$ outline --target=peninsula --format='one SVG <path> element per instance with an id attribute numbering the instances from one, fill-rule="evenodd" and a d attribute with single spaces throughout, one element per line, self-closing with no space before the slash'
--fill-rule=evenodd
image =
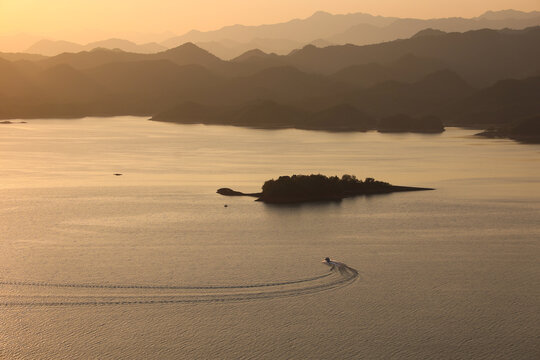
<path id="1" fill-rule="evenodd" d="M 227 188 L 218 189 L 217 193 L 226 196 L 248 196 L 257 197 L 257 201 L 261 201 L 266 203 L 279 204 L 311 202 L 326 201 L 340 201 L 345 198 L 363 195 L 367 195 L 386 194 L 396 192 L 412 191 L 435 190 L 430 188 L 424 188 L 392 185 L 388 183 L 369 178 L 362 180 L 357 179 L 354 175 L 344 175 L 340 178 L 337 176 L 328 177 L 320 174 L 316 175 L 312 174 L 310 175 L 303 175 L 281 176 L 277 180 L 273 179 L 265 182 L 260 193 L 251 193 L 247 194 Z"/>
<path id="2" fill-rule="evenodd" d="M 476 134 L 477 136 L 481 136 L 489 138 L 506 138 L 525 143 L 531 143 L 540 144 L 540 115 L 538 116 L 517 120 L 509 124 L 503 125 L 493 129 L 489 129 L 483 132 Z"/>

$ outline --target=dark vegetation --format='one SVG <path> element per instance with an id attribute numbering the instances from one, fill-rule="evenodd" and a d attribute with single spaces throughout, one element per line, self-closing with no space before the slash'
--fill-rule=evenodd
<path id="1" fill-rule="evenodd" d="M 431 29 L 422 31 L 411 38 L 364 46 L 344 45 L 320 48 L 310 45 L 283 56 L 256 51 L 251 51 L 231 61 L 225 61 L 189 42 L 169 50 L 148 54 L 102 49 L 62 54 L 51 57 L 10 54 L 0 54 L 0 119 L 132 115 L 149 116 L 154 120 L 187 123 L 219 124 L 266 128 L 292 128 L 335 131 L 385 131 L 442 132 L 445 125 L 487 128 L 494 127 L 501 128 L 520 119 L 537 119 L 540 112 L 540 26 L 519 30 L 478 30 L 461 33 L 448 33 Z M 511 134 L 501 130 L 498 134 Z"/>
<path id="2" fill-rule="evenodd" d="M 219 189 L 217 192 L 223 195 L 230 196 L 253 196 L 258 197 L 257 201 L 262 201 L 266 203 L 296 203 L 320 201 L 339 201 L 347 197 L 366 195 L 386 194 L 394 192 L 432 190 L 434 189 L 411 187 L 397 186 L 370 178 L 363 180 L 359 180 L 354 176 L 348 175 L 344 175 L 340 178 L 336 176 L 328 177 L 320 174 L 316 175 L 304 175 L 282 176 L 275 180 L 274 179 L 266 181 L 262 187 L 262 193 L 250 194 L 246 194 L 226 188 Z"/>

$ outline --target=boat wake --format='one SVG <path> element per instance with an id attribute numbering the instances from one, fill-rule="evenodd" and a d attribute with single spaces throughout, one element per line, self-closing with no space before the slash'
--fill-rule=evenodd
<path id="1" fill-rule="evenodd" d="M 347 273 L 331 272 L 308 278 L 276 282 L 230 285 L 214 285 L 194 286 L 172 285 L 108 284 L 37 282 L 33 281 L 0 281 L 0 306 L 6 307 L 17 306 L 81 306 L 159 304 L 213 303 L 248 301 L 298 296 L 316 293 L 348 285 L 357 279 L 359 273 L 351 268 Z"/>

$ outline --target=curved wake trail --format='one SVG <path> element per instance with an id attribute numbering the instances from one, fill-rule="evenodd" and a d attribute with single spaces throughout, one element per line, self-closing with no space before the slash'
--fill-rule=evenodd
<path id="1" fill-rule="evenodd" d="M 45 307 L 58 306 L 95 306 L 118 305 L 159 304 L 186 304 L 236 302 L 297 296 L 312 294 L 348 285 L 357 279 L 359 273 L 351 267 L 346 274 L 328 273 L 314 277 L 296 280 L 266 283 L 238 285 L 192 286 L 161 285 L 157 286 L 137 285 L 103 285 L 97 284 L 57 283 L 10 281 L 1 281 L 0 285 L 49 288 L 99 289 L 108 291 L 117 289 L 144 292 L 124 295 L 117 294 L 67 295 L 16 295 L 0 296 L 18 300 L 0 301 L 0 306 L 8 307 L 13 306 L 41 306 Z M 160 294 L 159 291 L 173 290 L 173 294 Z M 156 290 L 148 294 L 147 290 Z"/>
<path id="2" fill-rule="evenodd" d="M 216 289 L 237 289 L 279 286 L 314 281 L 330 276 L 332 273 L 328 273 L 319 276 L 303 279 L 287 281 L 267 283 L 236 285 L 219 285 L 197 286 L 158 285 L 117 284 L 100 284 L 78 283 L 59 283 L 41 282 L 19 281 L 0 281 L 0 285 L 17 286 L 57 287 L 58 288 L 87 288 L 110 289 L 139 289 L 172 290 L 193 290 Z"/>

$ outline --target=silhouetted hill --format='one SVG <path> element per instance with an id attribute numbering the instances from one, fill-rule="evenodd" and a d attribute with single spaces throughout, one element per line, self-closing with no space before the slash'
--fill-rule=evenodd
<path id="1" fill-rule="evenodd" d="M 377 63 L 366 63 L 368 64 L 353 65 L 340 70 L 330 76 L 335 80 L 361 87 L 369 87 L 384 82 L 392 80 L 399 80 L 400 77 L 390 66 Z"/>
<path id="2" fill-rule="evenodd" d="M 324 42 L 324 46 L 331 44 L 350 44 L 363 45 L 408 38 L 422 30 L 428 28 L 438 29 L 447 32 L 462 32 L 486 28 L 497 29 L 511 28 L 518 29 L 540 25 L 540 14 L 536 12 L 527 13 L 507 10 L 498 12 L 488 12 L 479 17 L 467 19 L 461 18 L 426 19 L 401 19 L 393 17 L 385 17 L 359 13 L 354 14 L 334 15 L 324 12 L 318 12 L 305 19 L 296 19 L 283 23 L 255 26 L 246 26 L 240 25 L 228 26 L 218 30 L 204 32 L 193 30 L 183 35 L 166 40 L 161 44 L 167 47 L 174 47 L 186 42 L 193 42 L 224 59 L 230 59 L 252 48 L 258 48 L 266 52 L 274 52 L 280 54 L 288 53 L 293 49 L 311 43 L 315 40 Z"/>
<path id="3" fill-rule="evenodd" d="M 531 141 L 534 139 L 535 142 L 540 142 L 540 115 L 537 116 L 517 121 L 513 123 L 507 128 L 510 137 L 519 139 L 527 141 L 527 140 Z"/>
<path id="4" fill-rule="evenodd" d="M 299 110 L 290 106 L 279 104 L 272 101 L 258 100 L 239 107 L 227 110 L 221 115 L 226 120 L 228 124 L 239 126 L 243 126 L 263 128 L 283 128 L 292 127 L 305 121 L 306 114 Z"/>
<path id="5" fill-rule="evenodd" d="M 247 51 L 239 56 L 230 61 L 242 63 L 251 61 L 255 59 L 264 59 L 268 57 L 269 55 L 259 49 L 254 49 Z"/>
<path id="6" fill-rule="evenodd" d="M 246 48 L 243 43 L 221 40 L 223 41 L 216 41 L 200 42 L 194 43 L 199 47 L 217 56 L 221 59 L 226 60 L 230 60 L 246 51 L 247 51 L 253 48 L 251 47 Z"/>
<path id="7" fill-rule="evenodd" d="M 294 66 L 305 71 L 310 71 L 329 74 L 350 66 L 371 63 L 388 63 L 408 54 L 421 58 L 427 58 L 438 59 L 447 64 L 449 68 L 472 83 L 487 85 L 503 78 L 522 77 L 529 76 L 537 71 L 540 60 L 540 49 L 537 45 L 540 41 L 540 27 L 536 27 L 518 31 L 504 31 L 484 30 L 472 31 L 464 33 L 451 33 L 438 36 L 425 36 L 373 45 L 361 46 L 347 45 L 318 48 L 309 45 L 287 56 L 287 61 Z"/>
<path id="8" fill-rule="evenodd" d="M 318 47 L 326 47 L 331 46 L 336 44 L 324 39 L 314 39 L 316 40 L 312 40 L 309 44 Z M 297 48 L 299 48 L 298 46 Z"/>
<path id="9" fill-rule="evenodd" d="M 511 19 L 534 19 L 540 17 L 540 11 L 536 11 L 526 12 L 518 11 L 511 9 L 495 11 L 487 11 L 483 14 L 478 17 L 478 19 L 498 20 Z"/>
<path id="10" fill-rule="evenodd" d="M 417 81 L 428 75 L 439 71 L 448 69 L 448 65 L 444 61 L 444 59 L 425 57 L 420 57 L 410 53 L 408 53 L 389 64 L 392 69 L 396 74 L 396 76 L 393 80 L 412 82 Z"/>
<path id="11" fill-rule="evenodd" d="M 178 65 L 169 60 L 149 60 L 133 62 L 106 64 L 86 71 L 87 75 L 110 92 L 113 99 L 122 104 L 128 104 L 129 108 L 136 113 L 151 114 L 157 111 L 173 106 L 180 98 L 184 101 L 191 100 L 200 100 L 200 96 L 207 98 L 201 94 L 209 93 L 210 89 L 224 83 L 221 78 L 200 65 Z"/>
<path id="12" fill-rule="evenodd" d="M 473 30 L 488 29 L 503 29 L 507 28 L 516 29 L 523 29 L 528 27 L 540 25 L 540 15 L 536 12 L 531 13 L 513 12 L 496 12 L 497 16 L 486 16 L 469 19 L 459 18 L 425 19 L 397 19 L 389 24 L 384 26 L 373 26 L 361 23 L 354 26 L 341 33 L 332 35 L 326 39 L 337 44 L 345 44 L 347 43 L 359 45 L 372 44 L 408 38 L 413 36 L 423 30 L 428 28 L 435 29 L 446 32 L 465 32 Z"/>
<path id="13" fill-rule="evenodd" d="M 336 131 L 366 131 L 374 128 L 375 124 L 375 120 L 370 116 L 366 114 L 354 107 L 348 104 L 340 104 L 311 115 L 306 123 L 302 128 L 315 130 Z"/>
<path id="14" fill-rule="evenodd" d="M 22 60 L 17 60 L 10 63 L 22 74 L 27 77 L 30 77 L 35 75 L 42 71 L 43 69 L 38 63 L 34 61 Z"/>
<path id="15" fill-rule="evenodd" d="M 36 74 L 32 79 L 34 84 L 42 90 L 48 100 L 57 103 L 84 103 L 96 100 L 102 96 L 104 89 L 81 72 L 76 70 L 69 65 L 61 64 L 44 70 Z"/>
<path id="16" fill-rule="evenodd" d="M 0 111 L 0 118 L 14 118 L 21 117 L 26 118 L 43 117 L 81 116 L 94 114 L 96 100 L 103 98 L 104 92 L 96 84 L 79 72 L 66 65 L 59 65 L 44 70 L 35 69 L 29 74 L 22 74 L 15 64 L 0 60 Z"/>
<path id="17" fill-rule="evenodd" d="M 36 54 L 22 53 L 10 53 L 0 52 L 0 59 L 4 59 L 10 61 L 22 61 L 20 60 L 29 61 L 38 61 L 46 59 L 46 57 L 41 55 Z"/>
<path id="18" fill-rule="evenodd" d="M 422 30 L 411 37 L 413 38 L 424 37 L 428 37 L 444 35 L 448 33 L 445 32 L 440 30 L 429 28 Z"/>
<path id="19" fill-rule="evenodd" d="M 517 31 L 502 31 L 482 30 L 463 33 L 452 33 L 435 36 L 423 36 L 381 44 L 365 46 L 344 45 L 321 48 L 309 45 L 286 56 L 280 56 L 259 52 L 255 57 L 253 51 L 230 62 L 224 61 L 191 43 L 185 44 L 173 49 L 154 54 L 136 54 L 115 50 L 97 49 L 90 52 L 66 53 L 40 61 L 43 66 L 66 64 L 76 69 L 87 69 L 108 63 L 165 59 L 180 65 L 196 64 L 204 66 L 214 72 L 231 77 L 242 75 L 249 75 L 268 68 L 287 65 L 295 67 L 302 71 L 329 74 L 343 70 L 344 74 L 339 74 L 333 79 L 361 86 L 368 86 L 387 80 L 414 81 L 432 71 L 448 68 L 475 85 L 484 86 L 505 78 L 517 78 L 531 76 L 539 72 L 540 50 L 536 44 L 540 42 L 540 27 Z M 380 78 L 376 79 L 377 72 L 370 74 L 372 78 L 365 81 L 361 80 L 363 69 L 359 66 L 372 63 L 386 66 L 390 64 L 391 72 L 382 73 L 379 68 Z M 356 67 L 350 76 L 342 69 Z M 357 78 L 357 83 L 350 81 Z"/>
<path id="20" fill-rule="evenodd" d="M 34 96 L 36 92 L 36 90 L 27 77 L 19 71 L 13 63 L 3 59 L 0 59 L 0 98 L 18 98 L 22 99 Z"/>
<path id="21" fill-rule="evenodd" d="M 432 133 L 444 131 L 440 120 L 435 117 L 427 117 L 415 118 L 405 115 L 382 121 L 379 128 L 378 123 L 374 118 L 348 104 L 341 104 L 316 112 L 309 112 L 292 106 L 264 100 L 258 100 L 235 106 L 209 106 L 191 102 L 183 103 L 153 116 L 151 120 L 181 123 L 195 123 L 229 125 L 263 128 L 269 129 L 292 128 L 311 130 L 336 131 L 366 131 L 376 129 L 383 131 Z"/>
<path id="22" fill-rule="evenodd" d="M 89 49 L 84 49 L 84 46 L 76 43 L 62 40 L 54 40 L 42 39 L 30 46 L 25 52 L 32 54 L 38 54 L 46 56 L 54 56 L 65 52 L 70 53 L 80 52 Z"/>
<path id="23" fill-rule="evenodd" d="M 238 75 L 251 75 L 266 69 L 287 66 L 286 62 L 283 58 L 273 53 L 271 54 L 267 54 L 258 49 L 252 49 L 231 60 L 232 66 L 230 67 L 232 71 Z"/>
<path id="24" fill-rule="evenodd" d="M 52 57 L 46 59 L 40 62 L 44 67 L 51 67 L 56 65 L 65 64 L 77 69 L 87 69 L 110 63 L 118 62 L 141 61 L 145 59 L 148 55 L 130 53 L 118 50 L 113 50 L 98 48 L 91 51 L 86 51 L 75 53 L 65 53 Z"/>
<path id="25" fill-rule="evenodd" d="M 312 43 L 319 47 L 325 47 L 334 44 L 350 44 L 363 45 L 408 38 L 425 29 L 430 28 L 448 32 L 462 32 L 486 28 L 495 29 L 502 29 L 506 28 L 517 29 L 540 25 L 540 12 L 531 12 L 527 13 L 513 10 L 489 11 L 479 17 L 471 18 L 416 19 L 375 16 L 359 13 L 334 15 L 324 12 L 317 12 L 306 19 L 294 19 L 283 23 L 255 26 L 232 25 L 218 30 L 205 32 L 193 30 L 183 35 L 170 38 L 161 44 L 153 43 L 136 44 L 128 40 L 112 39 L 97 41 L 84 45 L 66 41 L 40 40 L 29 47 L 26 51 L 50 56 L 54 56 L 64 52 L 73 52 L 90 51 L 95 48 L 118 49 L 126 52 L 139 53 L 155 53 L 190 42 L 225 60 L 234 58 L 251 49 L 258 48 L 269 53 L 286 54 L 293 50 Z M 21 38 L 18 42 L 22 44 L 31 44 Z M 16 49 L 20 52 L 29 45 Z M 15 41 L 14 37 L 9 42 Z M 32 41 L 39 39 L 34 37 Z"/>
<path id="26" fill-rule="evenodd" d="M 386 64 L 372 63 L 351 66 L 340 70 L 330 76 L 335 80 L 355 85 L 361 87 L 369 87 L 390 80 L 406 82 L 417 81 L 433 72 L 447 68 L 447 65 L 437 59 L 420 58 L 411 54 L 407 54 L 395 61 Z"/>
<path id="27" fill-rule="evenodd" d="M 153 54 L 139 54 L 121 51 L 122 50 L 110 50 L 101 48 L 97 48 L 91 51 L 85 51 L 77 53 L 65 53 L 52 57 L 46 59 L 40 62 L 44 67 L 49 67 L 61 64 L 66 64 L 76 69 L 89 69 L 107 64 L 116 63 L 122 63 L 142 61 L 163 60 L 168 60 L 178 65 L 199 65 L 204 66 L 214 71 L 222 73 L 228 73 L 232 69 L 230 64 L 191 43 L 187 43 L 178 47 L 157 53 Z"/>
<path id="28" fill-rule="evenodd" d="M 507 138 L 528 143 L 540 143 L 540 115 L 538 115 L 533 117 L 517 120 L 494 129 L 490 129 L 476 135 L 481 136 L 491 138 Z"/>
<path id="29" fill-rule="evenodd" d="M 191 43 L 187 43 L 175 48 L 171 49 L 154 54 L 139 54 L 117 50 L 112 50 L 101 48 L 97 48 L 91 51 L 86 51 L 75 53 L 65 53 L 52 57 L 46 59 L 41 62 L 46 66 L 51 66 L 61 64 L 66 64 L 78 69 L 86 69 L 110 63 L 135 61 L 156 60 L 169 60 L 178 65 L 185 65 L 196 64 L 210 67 L 221 66 L 224 62 L 215 56 Z"/>
<path id="30" fill-rule="evenodd" d="M 134 92 L 141 91 L 148 92 L 159 91 L 166 92 L 170 91 L 174 88 L 179 88 L 194 89 L 200 86 L 206 86 L 206 84 L 218 82 L 220 78 L 212 73 L 204 67 L 197 65 L 188 65 L 180 66 L 168 60 L 149 60 L 145 61 L 106 64 L 86 71 L 94 80 L 118 92 Z"/>
<path id="31" fill-rule="evenodd" d="M 111 39 L 103 40 L 89 43 L 84 46 L 84 50 L 91 50 L 96 48 L 117 49 L 127 52 L 150 54 L 156 53 L 167 50 L 165 47 L 154 42 L 145 43 L 141 44 L 137 44 L 131 41 L 120 39 L 113 38 Z"/>
<path id="32" fill-rule="evenodd" d="M 483 89 L 461 101 L 454 104 L 446 110 L 446 114 L 451 122 L 458 125 L 471 126 L 483 126 L 493 124 L 508 123 L 520 118 L 531 117 L 540 114 L 540 76 L 518 80 L 512 79 L 500 81 L 491 87 Z"/>
<path id="33" fill-rule="evenodd" d="M 400 113 L 416 116 L 420 116 L 434 114 L 441 107 L 465 98 L 473 93 L 474 89 L 467 83 L 453 72 L 447 70 L 443 70 L 431 74 L 416 82 L 408 83 L 394 81 L 390 81 L 379 84 L 367 89 L 352 92 L 346 95 L 339 101 L 344 101 L 351 104 L 373 116 L 378 117 L 385 117 Z"/>
<path id="34" fill-rule="evenodd" d="M 280 128 L 289 128 L 296 127 L 300 124 L 304 123 L 308 115 L 307 113 L 293 107 L 266 100 L 256 100 L 244 104 L 233 106 L 208 106 L 192 102 L 183 103 L 153 116 L 151 120 L 182 123 L 197 123 L 229 125 L 271 129 Z"/>
<path id="35" fill-rule="evenodd" d="M 31 46 L 25 51 L 28 53 L 35 54 L 39 54 L 47 56 L 55 56 L 64 53 L 73 53 L 85 51 L 90 51 L 97 48 L 102 48 L 111 50 L 118 49 L 126 52 L 141 53 L 156 53 L 168 49 L 163 46 L 156 43 L 137 44 L 127 40 L 113 38 L 105 40 L 92 42 L 84 45 L 66 41 L 58 40 L 57 41 L 44 39 L 37 42 Z"/>
<path id="36" fill-rule="evenodd" d="M 169 60 L 179 65 L 188 65 L 195 64 L 207 67 L 211 69 L 214 68 L 224 66 L 225 62 L 205 50 L 198 47 L 192 43 L 186 43 L 175 48 L 151 55 L 148 56 L 149 59 L 164 59 Z"/>
<path id="37" fill-rule="evenodd" d="M 279 102 L 292 102 L 306 97 L 325 96 L 332 94 L 345 92 L 348 88 L 347 85 L 341 84 L 319 74 L 311 74 L 305 73 L 291 66 L 283 66 L 265 69 L 249 76 L 239 77 L 231 80 L 227 85 L 227 89 L 224 89 L 223 97 L 240 102 L 244 99 L 252 100 L 259 99 L 268 99 Z"/>
<path id="38" fill-rule="evenodd" d="M 97 49 L 90 52 L 66 53 L 37 62 L 0 60 L 0 117 L 75 117 L 95 115 L 153 115 L 156 120 L 273 128 L 285 127 L 335 131 L 363 131 L 380 127 L 381 131 L 439 131 L 441 123 L 427 117 L 435 114 L 447 124 L 473 125 L 509 122 L 526 116 L 530 117 L 539 114 L 539 77 L 523 78 L 540 71 L 539 27 L 525 30 L 484 30 L 461 33 L 426 32 L 413 38 L 368 46 L 345 45 L 322 48 L 307 46 L 286 56 L 269 54 L 257 49 L 249 51 L 231 61 L 224 61 L 191 43 L 155 54 L 138 54 L 115 50 Z M 513 77 L 519 79 L 502 81 L 492 86 L 477 85 Z"/>
<path id="39" fill-rule="evenodd" d="M 418 96 L 428 98 L 451 100 L 472 94 L 474 89 L 464 80 L 454 72 L 447 69 L 435 72 L 428 75 L 418 82 L 412 84 L 409 90 L 413 92 Z"/>
<path id="40" fill-rule="evenodd" d="M 344 31 L 351 26 L 361 23 L 366 23 L 379 25 L 388 24 L 396 18 L 386 18 L 362 13 L 342 15 L 334 15 L 324 12 L 317 12 L 305 19 L 295 19 L 284 23 L 254 26 L 247 26 L 239 25 L 227 26 L 215 31 L 202 32 L 193 30 L 181 36 L 175 37 L 163 42 L 162 45 L 169 47 L 173 47 L 186 42 L 196 42 L 219 41 L 222 39 L 226 39 L 238 42 L 249 42 L 255 39 L 285 39 L 299 42 L 305 44 L 317 39 L 323 39 L 333 34 Z"/>
<path id="41" fill-rule="evenodd" d="M 292 40 L 279 38 L 273 39 L 255 38 L 247 42 L 240 42 L 227 39 L 222 39 L 214 41 L 199 41 L 195 42 L 196 45 L 206 50 L 222 59 L 227 60 L 235 58 L 252 49 L 264 49 L 265 52 L 270 53 L 274 53 L 284 55 L 295 49 L 302 47 L 304 43 Z"/>
<path id="42" fill-rule="evenodd" d="M 411 132 L 434 133 L 439 133 L 444 131 L 444 127 L 440 119 L 434 116 L 425 116 L 416 118 L 405 114 L 399 114 L 387 117 L 386 117 L 379 120 L 377 124 L 377 128 L 379 132 Z"/>
<path id="43" fill-rule="evenodd" d="M 348 103 L 374 117 L 385 117 L 401 113 L 413 116 L 421 116 L 435 114 L 439 114 L 439 109 L 457 101 L 462 100 L 471 95 L 475 90 L 458 75 L 448 70 L 442 70 L 428 75 L 418 81 L 410 83 L 395 81 L 386 81 L 365 89 L 354 90 L 344 94 L 323 98 L 306 99 L 303 103 L 299 104 L 302 108 L 310 108 L 327 107 L 341 103 Z"/>
<path id="44" fill-rule="evenodd" d="M 194 102 L 188 101 L 189 102 L 184 102 L 164 111 L 159 112 L 152 117 L 151 120 L 158 121 L 182 123 L 220 124 L 220 119 L 224 123 L 225 119 L 219 116 L 225 111 L 226 108 L 222 106 L 209 106 Z"/>

